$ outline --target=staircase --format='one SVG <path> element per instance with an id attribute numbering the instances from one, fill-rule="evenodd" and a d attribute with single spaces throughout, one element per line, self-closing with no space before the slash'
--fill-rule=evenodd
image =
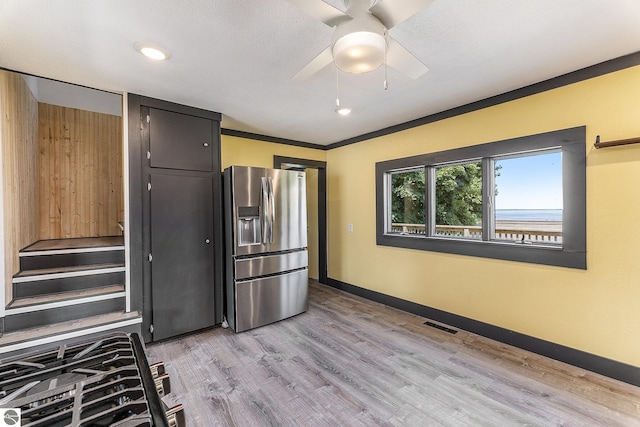
<path id="1" fill-rule="evenodd" d="M 42 344 L 55 340 L 69 338 L 112 329 L 125 329 L 139 327 L 141 320 L 139 312 L 126 312 L 124 247 L 122 236 L 50 240 L 39 241 L 20 251 L 20 272 L 13 276 L 13 299 L 6 307 L 3 325 L 3 334 L 0 339 L 0 354 Z"/>

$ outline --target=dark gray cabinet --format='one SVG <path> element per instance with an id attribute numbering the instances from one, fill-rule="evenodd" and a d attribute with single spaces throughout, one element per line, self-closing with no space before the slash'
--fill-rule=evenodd
<path id="1" fill-rule="evenodd" d="M 212 154 L 215 147 L 212 120 L 200 117 L 157 109 L 149 107 L 149 123 L 150 153 L 154 154 L 150 157 L 150 166 L 154 168 L 163 168 L 213 172 L 213 158 Z"/>
<path id="2" fill-rule="evenodd" d="M 153 339 L 158 340 L 211 326 L 215 323 L 213 249 L 213 196 L 212 181 L 209 177 L 187 176 L 175 176 L 152 173 L 150 178 L 151 186 L 150 194 L 151 218 L 151 267 L 153 319 Z"/>
<path id="3" fill-rule="evenodd" d="M 155 341 L 194 331 L 221 323 L 223 312 L 223 250 L 220 151 L 220 114 L 136 95 L 129 95 L 130 212 L 132 309 L 141 309 L 143 314 L 143 335 L 146 342 Z"/>

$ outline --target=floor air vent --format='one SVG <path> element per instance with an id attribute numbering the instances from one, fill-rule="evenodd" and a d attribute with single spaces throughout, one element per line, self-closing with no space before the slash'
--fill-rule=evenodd
<path id="1" fill-rule="evenodd" d="M 451 334 L 456 334 L 458 331 L 432 322 L 428 321 L 427 320 L 424 324 L 431 327 L 447 332 Z"/>

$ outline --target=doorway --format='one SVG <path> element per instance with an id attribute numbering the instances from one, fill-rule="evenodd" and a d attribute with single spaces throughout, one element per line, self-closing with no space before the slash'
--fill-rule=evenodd
<path id="1" fill-rule="evenodd" d="M 309 273 L 311 278 L 316 278 L 320 283 L 327 284 L 327 229 L 326 220 L 327 216 L 326 195 L 326 162 L 280 156 L 274 156 L 274 168 L 279 169 L 297 169 L 307 171 L 308 181 L 307 185 L 308 193 L 308 207 L 313 210 L 313 214 L 308 215 L 314 219 L 309 221 L 310 226 L 309 235 Z M 317 222 L 317 226 L 311 225 Z"/>

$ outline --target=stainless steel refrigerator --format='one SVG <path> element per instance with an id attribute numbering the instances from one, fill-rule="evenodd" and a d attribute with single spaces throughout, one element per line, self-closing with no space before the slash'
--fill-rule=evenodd
<path id="1" fill-rule="evenodd" d="M 306 179 L 305 172 L 237 166 L 232 166 L 224 170 L 226 245 L 226 319 L 232 329 L 240 332 L 300 314 L 308 309 L 308 264 L 307 241 Z"/>

